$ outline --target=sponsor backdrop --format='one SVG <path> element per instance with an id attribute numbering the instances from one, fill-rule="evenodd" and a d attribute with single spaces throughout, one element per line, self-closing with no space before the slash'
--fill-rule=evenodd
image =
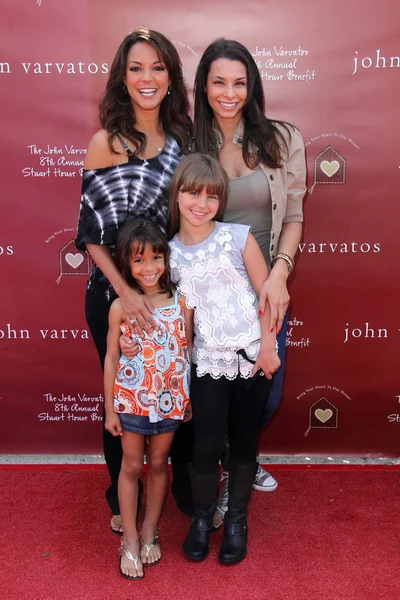
<path id="1" fill-rule="evenodd" d="M 189 3 L 178 0 L 141 3 L 128 0 L 71 0 L 67 3 L 48 0 L 15 0 L 2 4 L 0 69 L 2 129 L 0 255 L 2 281 L 0 328 L 1 386 L 1 452 L 99 452 L 101 447 L 102 379 L 97 357 L 84 317 L 85 282 L 90 266 L 88 256 L 76 250 L 73 243 L 80 195 L 80 173 L 88 140 L 97 128 L 97 107 L 116 48 L 127 32 L 143 24 L 163 32 L 174 42 L 182 58 L 190 97 L 197 61 L 209 42 L 219 36 L 237 39 L 248 47 L 256 60 L 264 84 L 269 115 L 298 125 L 306 143 L 309 193 L 305 203 L 305 229 L 290 287 L 292 301 L 287 340 L 287 367 L 282 405 L 271 426 L 262 434 L 261 451 L 271 454 L 304 454 L 400 456 L 400 382 L 398 372 L 398 351 L 400 339 L 399 288 L 399 210 L 400 146 L 398 132 L 398 109 L 400 66 L 399 24 L 400 6 L 397 0 L 383 0 L 366 5 L 362 0 L 327 2 L 284 0 L 278 3 L 267 0 Z"/>

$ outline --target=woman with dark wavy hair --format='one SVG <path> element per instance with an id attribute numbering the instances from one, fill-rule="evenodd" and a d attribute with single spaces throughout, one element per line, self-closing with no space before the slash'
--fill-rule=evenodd
<path id="1" fill-rule="evenodd" d="M 195 79 L 195 102 L 194 135 L 196 151 L 209 153 L 218 159 L 229 177 L 228 200 L 224 216 L 224 222 L 245 224 L 249 226 L 261 249 L 269 270 L 260 298 L 260 309 L 268 302 L 271 314 L 270 331 L 276 330 L 281 368 L 274 374 L 272 388 L 266 401 L 260 424 L 260 429 L 267 423 L 277 408 L 281 394 L 287 319 L 286 314 L 289 302 L 287 280 L 294 266 L 294 259 L 302 233 L 302 200 L 306 191 L 305 182 L 306 171 L 303 140 L 298 130 L 290 124 L 266 117 L 262 83 L 257 66 L 249 51 L 238 41 L 219 39 L 208 46 L 200 60 Z M 246 515 L 252 487 L 264 491 L 274 491 L 278 483 L 254 461 L 241 465 L 230 459 L 227 464 L 223 461 L 225 483 L 218 500 L 213 526 L 219 525 L 215 519 L 225 515 L 224 536 L 219 559 L 224 563 L 238 562 L 246 555 L 247 530 Z M 194 515 L 190 531 L 185 543 L 185 555 L 193 560 L 201 560 L 206 554 L 209 533 L 213 525 L 215 473 L 207 472 L 209 462 L 205 461 L 201 473 L 191 470 L 194 508 Z M 199 457 L 203 451 L 197 429 L 198 424 L 194 418 L 195 439 L 194 456 L 197 465 L 201 464 Z M 263 360 L 259 354 L 258 367 Z"/>
<path id="2" fill-rule="evenodd" d="M 179 55 L 170 41 L 160 33 L 144 27 L 126 36 L 119 47 L 111 67 L 105 92 L 100 105 L 100 121 L 102 128 L 92 138 L 85 158 L 81 201 L 76 242 L 77 247 L 90 253 L 94 263 L 88 282 L 86 296 L 86 318 L 103 367 L 105 359 L 109 309 L 114 289 L 120 299 L 124 312 L 138 334 L 144 329 L 149 333 L 155 325 L 152 315 L 153 306 L 147 298 L 128 286 L 115 265 L 113 258 L 117 233 L 125 221 L 139 216 L 151 220 L 165 232 L 167 219 L 167 188 L 191 136 L 191 121 L 188 115 L 188 104 Z M 121 533 L 121 526 L 117 487 L 122 455 L 120 437 L 114 437 L 104 429 L 104 452 L 111 480 L 106 497 L 113 515 L 111 527 L 114 532 Z"/>

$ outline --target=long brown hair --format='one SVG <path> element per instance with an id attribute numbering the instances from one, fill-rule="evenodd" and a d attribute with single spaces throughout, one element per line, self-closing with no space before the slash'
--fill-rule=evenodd
<path id="1" fill-rule="evenodd" d="M 165 235 L 158 226 L 148 219 L 139 218 L 129 220 L 121 227 L 117 234 L 115 254 L 115 263 L 124 281 L 132 288 L 144 295 L 144 291 L 131 274 L 130 258 L 133 251 L 136 254 L 143 254 L 147 242 L 151 245 L 154 253 L 158 253 L 164 255 L 165 270 L 158 282 L 160 289 L 160 293 L 167 293 L 171 298 L 173 295 L 174 287 L 171 281 L 170 272 L 170 248 Z"/>
<path id="2" fill-rule="evenodd" d="M 218 161 L 210 155 L 202 153 L 192 153 L 184 158 L 178 166 L 172 179 L 169 190 L 169 201 L 168 222 L 167 229 L 168 239 L 170 239 L 179 231 L 180 225 L 180 214 L 177 200 L 179 192 L 193 191 L 200 192 L 204 189 L 210 194 L 218 196 L 219 202 L 218 210 L 213 220 L 221 220 L 226 207 L 228 195 L 228 178 L 226 172 Z"/>
<path id="3" fill-rule="evenodd" d="M 171 83 L 169 92 L 163 100 L 160 107 L 160 118 L 164 131 L 170 133 L 177 141 L 182 152 L 186 150 L 192 131 L 192 124 L 189 114 L 189 107 L 180 58 L 174 46 L 162 33 L 146 28 L 141 28 L 126 36 L 120 45 L 111 66 L 106 88 L 100 104 L 100 122 L 102 127 L 110 133 L 108 141 L 111 152 L 116 153 L 112 143 L 118 133 L 131 142 L 135 149 L 134 154 L 139 155 L 143 153 L 146 146 L 146 136 L 135 128 L 135 113 L 129 96 L 125 91 L 124 81 L 127 71 L 127 56 L 132 46 L 139 42 L 149 43 L 155 50 L 160 60 L 165 64 Z"/>
<path id="4" fill-rule="evenodd" d="M 252 56 L 245 46 L 236 41 L 219 38 L 207 47 L 200 60 L 196 73 L 194 88 L 195 92 L 194 119 L 194 136 L 196 149 L 202 152 L 207 152 L 218 158 L 218 148 L 213 127 L 213 111 L 209 104 L 205 91 L 209 71 L 212 63 L 221 58 L 241 62 L 246 67 L 247 75 L 247 97 L 242 112 L 244 127 L 244 132 L 242 149 L 244 161 L 249 168 L 255 169 L 260 162 L 269 167 L 278 168 L 282 167 L 282 155 L 288 151 L 286 139 L 274 123 L 280 123 L 286 130 L 290 140 L 292 125 L 279 121 L 272 121 L 265 116 L 265 104 L 263 88 L 258 68 Z M 256 153 L 250 151 L 251 145 L 257 149 Z"/>

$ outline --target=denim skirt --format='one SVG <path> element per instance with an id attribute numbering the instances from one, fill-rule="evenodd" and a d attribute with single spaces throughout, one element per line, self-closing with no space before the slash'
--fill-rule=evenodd
<path id="1" fill-rule="evenodd" d="M 167 418 L 152 424 L 148 417 L 135 415 L 126 413 L 119 413 L 120 422 L 123 430 L 129 432 L 144 435 L 151 435 L 175 432 L 179 427 L 182 421 Z"/>

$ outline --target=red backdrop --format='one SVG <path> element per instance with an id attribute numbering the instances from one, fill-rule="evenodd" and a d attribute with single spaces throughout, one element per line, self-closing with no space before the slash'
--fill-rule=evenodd
<path id="1" fill-rule="evenodd" d="M 49 0 L 14 0 L 2 8 L 0 69 L 2 129 L 0 257 L 2 280 L 0 327 L 1 385 L 1 452 L 96 452 L 100 450 L 102 380 L 97 356 L 84 319 L 84 301 L 87 261 L 72 246 L 80 197 L 80 170 L 87 142 L 97 128 L 97 106 L 115 50 L 126 33 L 142 24 L 161 31 L 175 42 L 183 62 L 190 95 L 198 59 L 209 42 L 220 36 L 237 39 L 247 46 L 258 63 L 265 88 L 269 116 L 291 121 L 301 129 L 306 145 L 309 171 L 308 188 L 314 186 L 305 203 L 305 229 L 290 290 L 292 298 L 284 397 L 277 416 L 262 437 L 262 451 L 273 454 L 400 455 L 400 384 L 397 365 L 400 330 L 399 310 L 398 210 L 399 164 L 398 107 L 400 66 L 398 29 L 400 6 L 397 0 L 383 0 L 370 6 L 361 0 L 326 2 L 284 0 L 280 2 L 202 2 L 199 8 L 179 0 L 144 3 L 116 0 L 53 2 Z"/>

